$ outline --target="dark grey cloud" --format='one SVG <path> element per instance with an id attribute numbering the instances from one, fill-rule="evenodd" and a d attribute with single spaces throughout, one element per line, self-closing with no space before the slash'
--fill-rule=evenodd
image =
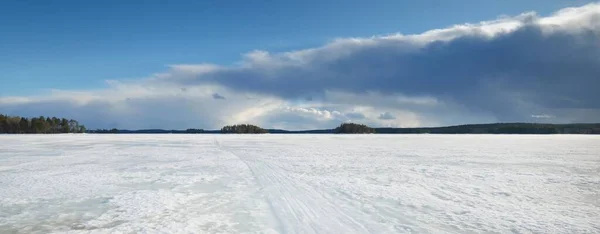
<path id="1" fill-rule="evenodd" d="M 392 114 L 389 112 L 385 112 L 381 114 L 380 114 L 378 118 L 378 119 L 385 120 L 393 120 L 397 118 Z"/>
<path id="2" fill-rule="evenodd" d="M 213 99 L 221 100 L 225 100 L 226 98 L 223 96 L 217 93 L 213 93 L 212 95 Z"/>
<path id="3" fill-rule="evenodd" d="M 530 17 L 518 29 L 491 37 L 480 33 L 464 33 L 451 40 L 439 40 L 421 47 L 415 46 L 405 40 L 377 40 L 367 45 L 351 45 L 347 48 L 315 51 L 307 63 L 286 63 L 288 58 L 269 57 L 275 65 L 269 66 L 262 64 L 238 68 L 226 69 L 190 80 L 195 83 L 215 83 L 237 90 L 271 94 L 287 99 L 295 99 L 310 94 L 318 94 L 329 90 L 362 93 L 376 91 L 386 94 L 426 95 L 463 105 L 470 111 L 489 113 L 498 117 L 500 121 L 516 121 L 527 119 L 532 111 L 541 111 L 561 108 L 600 109 L 600 94 L 597 90 L 600 84 L 600 14 L 597 10 L 581 19 L 580 24 L 594 26 L 572 29 L 555 29 L 551 26 L 539 23 Z M 333 59 L 327 53 L 347 53 Z"/>

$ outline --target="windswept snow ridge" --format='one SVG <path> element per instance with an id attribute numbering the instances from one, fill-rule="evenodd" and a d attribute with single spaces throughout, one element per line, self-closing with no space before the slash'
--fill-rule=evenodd
<path id="1" fill-rule="evenodd" d="M 358 136 L 318 135 L 89 135 L 58 135 L 0 136 L 0 233 L 483 233 L 599 233 L 600 226 L 600 138 L 596 136 L 576 136 L 564 135 L 542 136 L 464 135 L 362 135 Z"/>

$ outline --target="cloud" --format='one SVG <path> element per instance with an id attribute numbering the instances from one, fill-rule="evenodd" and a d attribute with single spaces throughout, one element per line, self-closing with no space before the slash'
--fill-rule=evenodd
<path id="1" fill-rule="evenodd" d="M 432 30 L 418 35 L 392 35 L 383 37 L 340 39 L 319 48 L 273 54 L 265 51 L 254 51 L 246 55 L 241 67 L 224 67 L 218 72 L 184 80 L 184 84 L 219 84 L 233 89 L 270 94 L 286 99 L 297 98 L 308 94 L 321 95 L 328 91 L 341 91 L 353 93 L 380 92 L 384 94 L 400 94 L 408 96 L 429 96 L 466 106 L 470 109 L 492 114 L 502 120 L 516 120 L 526 118 L 531 108 L 538 110 L 561 108 L 600 108 L 597 91 L 593 90 L 600 85 L 600 57 L 600 22 L 600 4 L 591 4 L 583 7 L 564 9 L 549 17 L 539 17 L 533 13 L 476 24 L 457 25 L 449 28 Z"/>
<path id="2" fill-rule="evenodd" d="M 397 118 L 392 114 L 390 112 L 386 112 L 381 114 L 380 114 L 378 118 L 382 120 L 392 120 Z"/>
<path id="3" fill-rule="evenodd" d="M 344 121 L 357 121 L 376 126 L 426 126 L 469 123 L 525 121 L 547 119 L 530 113 L 544 113 L 556 122 L 590 122 L 600 120 L 600 93 L 596 91 L 600 84 L 600 4 L 590 4 L 581 7 L 566 8 L 544 18 L 531 13 L 473 24 L 463 24 L 412 35 L 395 34 L 368 38 L 341 38 L 316 48 L 278 53 L 256 50 L 245 54 L 236 65 L 224 66 L 204 63 L 168 65 L 168 70 L 141 80 L 108 82 L 109 88 L 90 90 L 54 90 L 37 96 L 17 97 L 0 97 L 0 112 L 25 115 L 55 115 L 76 118 L 93 127 L 160 128 L 218 128 L 225 124 L 245 122 L 259 124 L 265 127 L 283 127 L 293 129 L 332 127 Z M 227 97 L 228 103 L 210 101 Z"/>
<path id="4" fill-rule="evenodd" d="M 542 119 L 546 119 L 553 118 L 553 116 L 544 114 L 540 114 L 542 115 L 531 115 L 532 118 Z"/>
<path id="5" fill-rule="evenodd" d="M 213 99 L 221 100 L 225 100 L 226 98 L 223 96 L 217 93 L 213 93 L 212 98 L 213 96 Z"/>

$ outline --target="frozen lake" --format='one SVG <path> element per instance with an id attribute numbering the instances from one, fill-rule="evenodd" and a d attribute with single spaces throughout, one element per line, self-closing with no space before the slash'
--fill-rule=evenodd
<path id="1" fill-rule="evenodd" d="M 550 135 L 539 136 L 477 135 L 135 135 L 88 135 L 0 135 L 0 233 L 319 233 L 472 233 L 491 232 L 512 233 L 600 233 L 600 136 Z"/>

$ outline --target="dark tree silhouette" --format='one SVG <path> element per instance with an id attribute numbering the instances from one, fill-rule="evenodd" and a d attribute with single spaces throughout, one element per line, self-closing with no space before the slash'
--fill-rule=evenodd
<path id="1" fill-rule="evenodd" d="M 600 124 L 549 124 L 527 123 L 496 123 L 492 124 L 478 124 L 462 125 L 443 127 L 419 128 L 378 128 L 376 129 L 378 133 L 398 134 L 409 133 L 423 133 L 446 134 L 600 134 Z"/>
<path id="2" fill-rule="evenodd" d="M 9 116 L 0 114 L 0 133 L 20 134 L 31 133 L 49 134 L 50 133 L 83 133 L 87 131 L 84 125 L 80 125 L 76 120 L 59 119 L 55 117 L 46 117 L 42 116 L 38 117 L 34 117 L 30 119 L 17 116 Z"/>
<path id="3" fill-rule="evenodd" d="M 371 133 L 376 133 L 375 129 L 374 129 L 362 124 L 350 123 L 344 123 L 335 129 L 334 128 L 334 133 L 350 134 Z"/>
<path id="4" fill-rule="evenodd" d="M 268 130 L 259 127 L 254 125 L 246 124 L 241 124 L 237 125 L 231 125 L 225 126 L 221 129 L 221 133 L 227 133 L 246 134 L 254 134 L 265 133 L 269 133 Z"/>

